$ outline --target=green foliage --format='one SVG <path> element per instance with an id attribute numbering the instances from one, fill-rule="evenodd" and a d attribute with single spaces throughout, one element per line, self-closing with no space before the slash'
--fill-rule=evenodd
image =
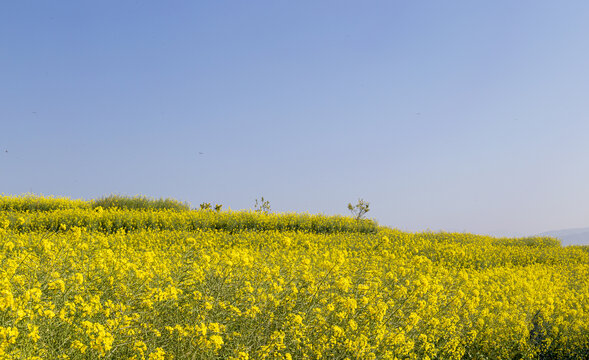
<path id="1" fill-rule="evenodd" d="M 356 220 L 358 220 L 362 219 L 369 210 L 369 202 L 365 202 L 363 199 L 359 199 L 357 204 L 356 205 L 352 205 L 351 203 L 348 204 L 348 208 L 353 215 Z"/>
<path id="2" fill-rule="evenodd" d="M 191 210 L 189 204 L 185 202 L 181 202 L 177 200 L 168 198 L 153 199 L 143 196 L 136 196 L 132 197 L 117 195 L 110 195 L 96 200 L 91 201 L 91 207 L 94 208 L 102 207 L 103 209 L 114 208 L 137 210 L 152 210 L 163 209 L 181 211 Z"/>

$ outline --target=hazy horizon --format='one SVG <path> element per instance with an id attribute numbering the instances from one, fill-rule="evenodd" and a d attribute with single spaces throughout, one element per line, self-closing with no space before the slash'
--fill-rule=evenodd
<path id="1" fill-rule="evenodd" d="M 0 193 L 15 195 L 29 193 L 90 199 L 113 193 L 175 198 L 196 205 L 206 201 L 237 209 L 249 209 L 260 196 L 270 201 L 273 210 L 348 215 L 347 204 L 363 198 L 372 205 L 367 216 L 384 225 L 409 231 L 461 231 L 499 236 L 527 236 L 554 230 L 589 227 L 589 167 L 583 166 L 589 154 L 589 112 L 585 94 L 589 93 L 589 42 L 589 3 L 581 1 L 558 3 L 547 1 L 444 2 L 346 1 L 165 2 L 35 3 L 11 1 L 0 4 L 1 87 L 0 92 Z"/>

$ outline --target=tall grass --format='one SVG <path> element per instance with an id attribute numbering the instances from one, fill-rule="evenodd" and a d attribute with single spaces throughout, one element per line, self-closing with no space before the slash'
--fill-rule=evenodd
<path id="1" fill-rule="evenodd" d="M 145 196 L 136 196 L 132 197 L 117 195 L 111 195 L 90 201 L 90 204 L 93 209 L 100 207 L 104 209 L 113 208 L 136 210 L 159 210 L 164 209 L 168 210 L 185 211 L 190 210 L 190 205 L 186 202 L 182 202 L 174 199 L 166 198 L 153 199 Z"/>
<path id="2" fill-rule="evenodd" d="M 94 209 L 101 207 L 104 209 L 114 208 L 134 210 L 166 210 L 185 211 L 190 210 L 190 206 L 187 202 L 183 202 L 169 198 L 163 198 L 155 199 L 144 196 L 135 196 L 111 195 L 102 197 L 94 200 L 70 199 L 65 197 L 42 196 L 31 194 L 27 194 L 19 196 L 14 196 L 4 195 L 0 196 L 0 211 L 40 212 L 69 209 Z"/>
<path id="3" fill-rule="evenodd" d="M 289 231 L 300 231 L 318 233 L 356 232 L 361 233 L 375 233 L 379 227 L 373 220 L 357 220 L 347 217 L 304 214 L 270 214 L 247 211 L 237 211 L 218 212 L 207 210 L 195 210 L 187 211 L 147 209 L 123 209 L 116 207 L 105 210 L 100 207 L 93 209 L 67 209 L 48 212 L 5 212 L 0 217 L 0 221 L 6 221 L 8 228 L 22 232 L 31 231 L 48 231 L 57 232 L 63 228 L 82 227 L 92 231 L 107 233 L 115 233 L 122 229 L 127 232 L 141 230 L 176 230 L 191 231 L 207 229 L 221 230 L 231 232 L 246 230 L 255 231 L 280 230 Z"/>
<path id="4" fill-rule="evenodd" d="M 26 195 L 16 196 L 4 195 L 0 196 L 0 211 L 20 211 L 25 212 L 48 211 L 68 209 L 74 209 L 78 208 L 82 209 L 86 209 L 90 208 L 90 203 L 83 200 L 74 200 L 64 197 L 42 196 L 31 194 L 24 194 Z"/>

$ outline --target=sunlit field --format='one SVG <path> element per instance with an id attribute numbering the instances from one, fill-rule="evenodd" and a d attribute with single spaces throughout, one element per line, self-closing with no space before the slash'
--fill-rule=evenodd
<path id="1" fill-rule="evenodd" d="M 91 201 L 29 196 L 17 197 L 0 196 L 0 359 L 465 359 L 589 359 L 589 251 L 587 247 L 561 247 L 557 240 L 548 238 L 507 239 L 456 233 L 407 233 L 380 226 L 370 220 L 303 214 L 270 214 L 252 211 L 191 210 L 187 204 L 171 200 L 128 199 Z"/>

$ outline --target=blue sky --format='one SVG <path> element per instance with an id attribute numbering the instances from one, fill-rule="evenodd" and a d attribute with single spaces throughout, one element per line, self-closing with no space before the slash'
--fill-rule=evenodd
<path id="1" fill-rule="evenodd" d="M 264 196 L 275 211 L 347 214 L 346 204 L 363 198 L 371 203 L 370 215 L 382 224 L 414 232 L 427 229 L 520 236 L 554 229 L 589 226 L 589 106 L 586 99 L 589 92 L 589 2 L 581 1 L 134 1 L 14 1 L 0 3 L 0 192 L 7 194 L 31 193 L 89 199 L 112 193 L 177 198 L 197 206 L 202 202 L 220 203 L 234 209 L 252 208 L 257 197 Z"/>

